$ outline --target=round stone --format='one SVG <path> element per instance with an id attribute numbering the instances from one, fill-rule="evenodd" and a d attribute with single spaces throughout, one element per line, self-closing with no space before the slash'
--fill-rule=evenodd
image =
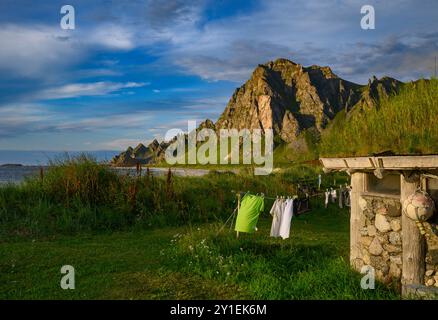
<path id="1" fill-rule="evenodd" d="M 364 211 L 367 209 L 368 205 L 368 203 L 364 198 L 360 197 L 359 196 L 359 200 L 358 202 L 359 206 L 363 212 Z"/>
<path id="2" fill-rule="evenodd" d="M 433 275 L 434 274 L 434 270 L 427 270 L 425 273 L 426 276 L 429 277 Z"/>
<path id="3" fill-rule="evenodd" d="M 430 279 L 426 281 L 426 286 L 433 286 L 435 284 L 435 280 L 434 279 Z"/>
<path id="4" fill-rule="evenodd" d="M 399 220 L 400 219 L 393 219 L 390 223 L 391 229 L 396 232 L 401 230 L 401 224 Z"/>
<path id="5" fill-rule="evenodd" d="M 371 243 L 369 247 L 369 253 L 375 256 L 379 256 L 383 252 L 383 248 L 379 241 L 377 237 L 375 237 Z"/>
<path id="6" fill-rule="evenodd" d="M 376 214 L 375 223 L 375 227 L 381 232 L 387 232 L 391 230 L 391 228 L 390 224 L 385 216 L 381 214 Z"/>
<path id="7" fill-rule="evenodd" d="M 396 245 L 400 245 L 402 241 L 401 238 L 401 236 L 399 232 L 390 232 L 389 237 L 389 242 L 392 244 Z"/>
<path id="8" fill-rule="evenodd" d="M 369 227 L 368 225 L 367 231 L 368 229 L 368 234 L 370 237 L 374 237 L 376 235 L 377 231 L 375 226 L 374 225 L 370 225 Z"/>

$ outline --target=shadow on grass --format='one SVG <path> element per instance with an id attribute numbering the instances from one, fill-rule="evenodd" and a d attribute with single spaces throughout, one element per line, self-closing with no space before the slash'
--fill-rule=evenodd
<path id="1" fill-rule="evenodd" d="M 398 299 L 398 294 L 378 283 L 375 290 L 363 290 L 360 285 L 361 275 L 351 269 L 348 260 L 341 256 L 339 248 L 334 244 L 310 244 L 287 241 L 278 243 L 282 240 L 269 238 L 251 239 L 237 239 L 229 235 L 203 238 L 202 235 L 189 234 L 179 239 L 168 253 L 171 263 L 166 265 L 170 268 L 209 279 L 235 284 L 245 289 L 247 294 L 253 298 L 260 299 Z"/>

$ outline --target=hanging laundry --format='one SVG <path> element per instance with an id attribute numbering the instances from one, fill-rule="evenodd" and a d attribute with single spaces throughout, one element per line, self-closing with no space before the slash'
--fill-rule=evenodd
<path id="1" fill-rule="evenodd" d="M 337 194 L 335 189 L 331 188 L 331 198 L 333 203 L 335 203 L 337 198 Z"/>
<path id="2" fill-rule="evenodd" d="M 339 207 L 342 209 L 344 205 L 344 190 L 340 185 L 339 194 Z"/>
<path id="3" fill-rule="evenodd" d="M 237 215 L 235 227 L 235 231 L 250 233 L 253 233 L 256 229 L 256 227 L 260 213 L 264 210 L 264 197 L 248 194 L 246 194 L 243 198 Z"/>
<path id="4" fill-rule="evenodd" d="M 279 231 L 282 217 L 284 209 L 284 200 L 280 198 L 277 198 L 274 203 L 270 211 L 270 215 L 271 214 L 273 218 L 271 228 L 270 236 L 275 237 L 279 237 Z"/>
<path id="5" fill-rule="evenodd" d="M 281 239 L 285 239 L 289 238 L 290 232 L 291 221 L 293 216 L 293 207 L 294 199 L 287 199 L 285 202 L 285 206 L 281 220 L 280 228 L 279 231 L 279 235 L 283 238 Z"/>
<path id="6" fill-rule="evenodd" d="M 350 201 L 351 199 L 351 187 L 347 187 L 344 191 L 344 200 L 345 206 L 346 206 L 350 207 L 351 205 Z"/>
<path id="7" fill-rule="evenodd" d="M 328 206 L 329 201 L 330 197 L 330 193 L 331 194 L 329 190 L 327 189 L 325 193 L 325 208 L 329 207 Z"/>

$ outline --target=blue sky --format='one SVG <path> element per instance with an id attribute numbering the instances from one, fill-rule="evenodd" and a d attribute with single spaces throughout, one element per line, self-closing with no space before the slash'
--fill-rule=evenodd
<path id="1" fill-rule="evenodd" d="M 363 1 L 349 0 L 242 1 L 178 0 L 143 1 L 139 0 L 63 1 L 49 1 L 1 0 L 0 6 L 0 150 L 120 150 L 140 142 L 147 143 L 157 137 L 160 141 L 169 128 L 185 128 L 188 120 L 217 119 L 235 89 L 250 77 L 252 70 L 259 64 L 281 57 L 306 65 L 328 65 L 342 78 L 364 84 L 372 75 L 381 76 L 388 75 L 404 81 L 430 76 L 434 66 L 434 56 L 438 54 L 438 0 Z M 376 30 L 360 29 L 360 8 L 367 4 L 374 5 L 376 13 Z M 66 4 L 73 5 L 76 11 L 76 30 L 62 30 L 59 23 L 61 19 L 60 8 Z"/>

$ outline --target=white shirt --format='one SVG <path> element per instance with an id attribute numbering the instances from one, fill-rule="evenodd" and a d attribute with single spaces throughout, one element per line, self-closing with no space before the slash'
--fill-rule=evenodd
<path id="1" fill-rule="evenodd" d="M 270 236 L 274 237 L 278 237 L 279 235 L 279 230 L 281 222 L 281 218 L 283 213 L 282 206 L 283 201 L 280 199 L 276 199 L 270 211 L 270 215 L 271 214 L 273 218 L 271 228 Z"/>
<path id="2" fill-rule="evenodd" d="M 292 199 L 287 199 L 285 202 L 285 206 L 284 208 L 280 226 L 279 231 L 279 235 L 284 239 L 285 239 L 289 238 L 291 222 L 293 214 L 293 204 L 294 200 Z"/>

